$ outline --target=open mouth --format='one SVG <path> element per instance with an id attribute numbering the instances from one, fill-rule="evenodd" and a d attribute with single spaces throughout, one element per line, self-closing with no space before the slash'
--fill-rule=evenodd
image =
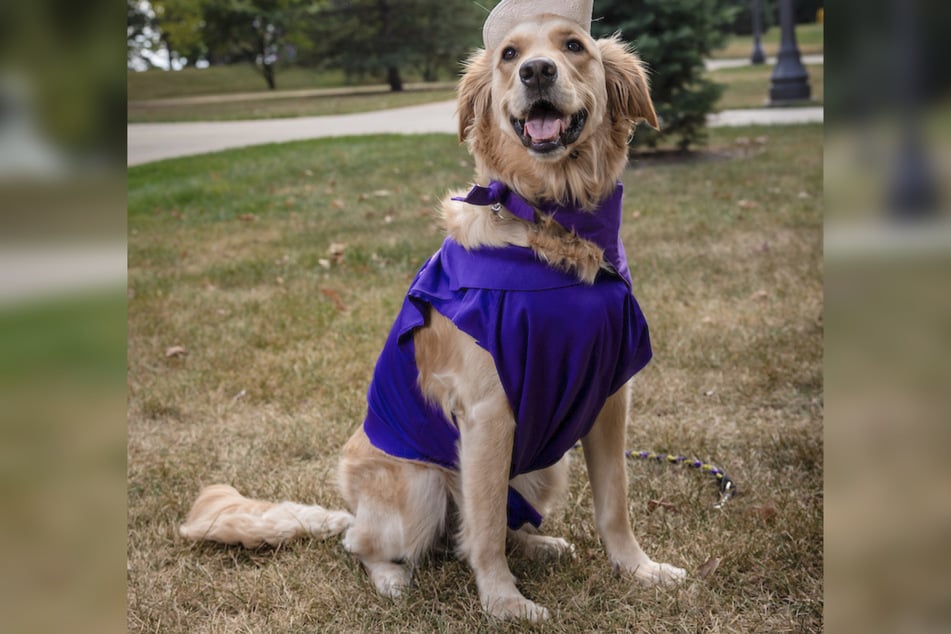
<path id="1" fill-rule="evenodd" d="M 531 106 L 525 118 L 521 119 L 512 116 L 511 121 L 514 130 L 521 140 L 524 146 L 537 153 L 546 154 L 569 145 L 578 139 L 585 125 L 588 115 L 587 110 L 582 110 L 571 115 L 564 114 L 547 101 L 538 101 Z"/>

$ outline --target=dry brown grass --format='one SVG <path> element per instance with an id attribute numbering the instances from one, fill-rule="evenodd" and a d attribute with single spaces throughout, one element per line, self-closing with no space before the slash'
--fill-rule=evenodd
<path id="1" fill-rule="evenodd" d="M 692 577 L 679 589 L 643 589 L 612 573 L 596 537 L 582 459 L 573 463 L 571 497 L 546 529 L 576 544 L 577 557 L 539 568 L 513 555 L 511 562 L 525 595 L 552 609 L 553 620 L 542 627 L 495 623 L 481 613 L 471 573 L 463 563 L 436 555 L 420 567 L 413 592 L 397 603 L 377 597 L 358 563 L 334 541 L 302 541 L 274 550 L 185 543 L 176 532 L 201 485 L 227 481 L 249 496 L 341 506 L 332 479 L 338 449 L 363 417 L 365 392 L 377 353 L 414 271 L 441 239 L 428 213 L 448 187 L 465 187 L 472 172 L 463 150 L 448 136 L 341 139 L 244 150 L 132 168 L 129 183 L 129 263 L 128 628 L 135 632 L 458 631 L 522 631 L 767 632 L 822 630 L 822 391 L 821 128 L 807 127 L 712 131 L 708 151 L 691 161 L 638 160 L 624 175 L 627 194 L 624 235 L 639 300 L 651 325 L 656 358 L 636 381 L 634 416 L 629 427 L 629 448 L 668 451 L 704 458 L 728 470 L 742 494 L 717 511 L 715 487 L 695 470 L 632 461 L 630 503 L 637 534 L 652 557 L 688 568 Z M 694 573 L 711 556 L 723 561 L 705 580 Z M 332 242 L 347 245 L 338 262 L 327 253 Z M 165 357 L 170 346 L 182 346 L 188 354 Z"/>

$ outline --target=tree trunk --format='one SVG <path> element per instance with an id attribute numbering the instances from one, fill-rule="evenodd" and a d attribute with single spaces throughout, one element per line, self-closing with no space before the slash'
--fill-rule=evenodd
<path id="1" fill-rule="evenodd" d="M 268 86 L 269 90 L 275 90 L 276 84 L 274 74 L 274 65 L 265 63 L 262 66 L 262 73 L 266 82 Z"/>
<path id="2" fill-rule="evenodd" d="M 398 67 L 392 65 L 387 67 L 387 78 L 391 91 L 395 92 L 399 92 L 403 90 L 403 84 Z"/>
<path id="3" fill-rule="evenodd" d="M 165 70 L 169 71 L 173 70 L 172 65 L 173 51 L 169 40 L 167 37 L 163 37 L 162 42 L 165 48 L 168 60 L 168 66 Z"/>

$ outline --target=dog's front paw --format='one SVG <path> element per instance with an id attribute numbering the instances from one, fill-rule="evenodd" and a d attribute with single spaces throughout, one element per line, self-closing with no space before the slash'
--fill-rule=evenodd
<path id="1" fill-rule="evenodd" d="M 667 586 L 678 584 L 685 580 L 686 576 L 686 570 L 664 563 L 659 563 L 648 560 L 636 566 L 629 570 L 638 582 L 646 586 L 662 585 Z"/>
<path id="2" fill-rule="evenodd" d="M 492 616 L 503 620 L 514 619 L 527 620 L 531 622 L 541 622 L 549 619 L 550 615 L 547 609 L 518 594 L 513 596 L 488 597 L 482 599 L 483 609 Z"/>

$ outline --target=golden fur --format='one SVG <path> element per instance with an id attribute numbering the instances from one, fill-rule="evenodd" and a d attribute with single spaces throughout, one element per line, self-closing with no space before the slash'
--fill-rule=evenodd
<path id="1" fill-rule="evenodd" d="M 490 354 L 443 316 L 432 310 L 425 326 L 414 337 L 421 392 L 457 422 L 459 429 L 459 472 L 396 458 L 374 448 L 360 425 L 344 447 L 337 474 L 341 492 L 352 514 L 332 518 L 346 530 L 344 547 L 359 557 L 379 593 L 396 598 L 410 585 L 415 564 L 449 529 L 455 530 L 458 551 L 472 566 L 483 609 L 496 617 L 544 620 L 549 610 L 525 598 L 517 588 L 506 559 L 506 547 L 532 558 L 571 554 L 572 548 L 566 541 L 524 529 L 513 532 L 505 526 L 507 487 L 512 485 L 544 516 L 566 497 L 568 456 L 550 468 L 508 479 L 516 423 Z M 596 41 L 572 22 L 548 16 L 516 26 L 498 51 L 477 51 L 468 62 L 458 90 L 460 133 L 476 160 L 476 182 L 485 185 L 492 178 L 506 183 L 528 201 L 574 203 L 589 210 L 612 191 L 626 163 L 627 142 L 638 119 L 657 127 L 643 66 L 616 37 Z M 597 528 L 611 564 L 644 584 L 675 582 L 684 577 L 684 570 L 652 561 L 637 544 L 627 512 L 627 477 L 623 449 L 630 394 L 626 386 L 609 398 L 590 433 L 582 441 L 594 502 Z M 602 250 L 546 219 L 530 224 L 506 213 L 447 199 L 441 208 L 447 234 L 465 247 L 516 245 L 532 247 L 543 260 L 592 284 L 602 264 Z M 509 122 L 532 106 L 519 77 L 519 60 L 543 56 L 557 65 L 558 75 L 547 97 L 562 112 L 587 111 L 587 122 L 576 141 L 550 152 L 535 152 L 525 146 Z M 186 537 L 241 541 L 241 529 L 212 531 L 207 520 L 211 516 L 219 527 L 248 513 L 261 518 L 265 503 L 239 500 L 229 493 L 230 506 L 213 506 L 212 513 L 193 511 L 205 524 L 190 516 Z M 271 536 L 253 535 L 250 543 L 281 541 L 286 532 Z M 506 46 L 518 53 L 513 61 L 499 55 Z M 580 53 L 565 44 L 574 39 L 584 47 Z"/>

